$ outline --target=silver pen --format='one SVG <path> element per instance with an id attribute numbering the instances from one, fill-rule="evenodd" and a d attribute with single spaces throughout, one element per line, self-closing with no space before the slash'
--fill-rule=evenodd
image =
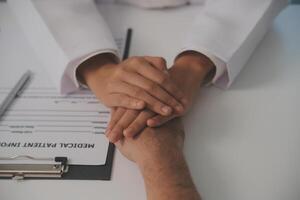
<path id="1" fill-rule="evenodd" d="M 12 103 L 16 97 L 22 89 L 27 82 L 31 77 L 32 73 L 29 69 L 28 71 L 25 72 L 20 79 L 12 89 L 6 97 L 3 102 L 0 106 L 0 121 L 1 119 L 1 118 L 4 114 L 8 108 Z"/>

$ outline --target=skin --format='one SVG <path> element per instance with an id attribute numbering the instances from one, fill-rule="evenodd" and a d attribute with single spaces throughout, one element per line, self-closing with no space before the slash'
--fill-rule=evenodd
<path id="1" fill-rule="evenodd" d="M 181 199 L 197 200 L 201 199 L 192 180 L 190 173 L 183 155 L 182 147 L 183 147 L 184 134 L 183 127 L 179 119 L 172 120 L 159 128 L 151 128 L 149 127 L 143 130 L 143 133 L 134 138 L 123 138 L 116 143 L 116 145 L 120 152 L 126 157 L 136 163 L 144 179 L 146 190 L 148 200 L 183 200 Z"/>
<path id="2" fill-rule="evenodd" d="M 108 129 L 107 136 L 111 141 L 115 143 L 120 152 L 129 159 L 135 162 L 139 168 L 144 179 L 148 200 L 165 200 L 170 199 L 177 200 L 181 199 L 200 200 L 201 198 L 194 185 L 182 152 L 184 132 L 178 116 L 183 115 L 192 104 L 195 95 L 201 85 L 210 75 L 214 71 L 214 67 L 211 61 L 206 57 L 196 52 L 185 52 L 176 59 L 172 68 L 166 73 L 166 68 L 157 68 L 154 57 L 141 58 L 152 64 L 162 74 L 166 74 L 171 84 L 180 85 L 177 91 L 181 90 L 185 92 L 178 96 L 179 101 L 184 107 L 183 111 L 179 112 L 170 112 L 168 115 L 162 114 L 160 110 L 150 106 L 150 105 L 138 107 L 136 102 L 141 101 L 140 95 L 130 95 L 119 90 L 118 95 L 126 95 L 127 99 L 123 96 L 127 104 L 122 104 L 120 100 L 113 103 L 107 101 L 107 105 L 111 103 L 112 111 L 112 118 Z M 107 96 L 116 94 L 109 91 L 111 88 L 104 85 L 110 81 L 114 81 L 118 84 L 121 79 L 123 71 L 119 72 L 119 77 L 112 80 L 110 76 L 114 75 L 113 71 L 128 64 L 139 65 L 142 63 L 130 62 L 126 62 L 122 64 L 112 63 L 112 60 L 102 63 L 97 62 L 91 64 L 95 67 L 87 67 L 79 71 L 79 76 L 94 92 L 100 100 L 107 98 L 113 98 Z M 157 84 L 173 97 L 177 96 L 162 85 Z M 101 93 L 100 89 L 104 89 L 104 93 Z M 153 127 L 160 126 L 156 128 Z"/>
<path id="3" fill-rule="evenodd" d="M 193 102 L 195 94 L 199 91 L 200 86 L 204 83 L 205 79 L 212 77 L 213 73 L 214 67 L 213 63 L 207 58 L 201 54 L 194 52 L 186 52 L 178 57 L 175 61 L 173 67 L 169 70 L 169 74 L 173 81 L 179 85 L 181 90 L 184 91 L 184 94 L 186 101 L 182 103 L 184 104 L 184 112 L 180 113 L 174 113 L 169 116 L 163 116 L 146 109 L 142 111 L 138 111 L 130 109 L 118 108 L 112 108 L 112 116 L 106 134 L 110 141 L 114 143 L 123 137 L 123 135 L 127 137 L 133 137 L 139 133 L 147 126 L 153 127 L 157 127 L 162 125 L 172 119 L 185 114 L 191 106 Z M 189 77 L 188 79 L 185 77 Z"/>
<path id="4" fill-rule="evenodd" d="M 159 57 L 132 57 L 120 63 L 117 60 L 112 54 L 101 54 L 87 61 L 80 66 L 77 72 L 79 79 L 86 83 L 101 102 L 108 107 L 120 107 L 139 110 L 145 108 L 164 116 L 169 116 L 173 113 L 180 113 L 184 111 L 182 101 L 185 101 L 183 92 L 181 91 L 169 76 L 167 72 L 166 63 L 164 59 Z"/>
<path id="5" fill-rule="evenodd" d="M 118 64 L 114 56 L 110 54 L 103 54 L 83 64 L 78 71 L 78 76 L 81 81 L 86 83 L 95 94 L 101 102 L 112 109 L 112 117 L 107 129 L 106 134 L 111 143 L 115 143 L 123 137 L 133 137 L 142 131 L 146 126 L 153 127 L 157 127 L 167 122 L 172 119 L 185 114 L 192 104 L 194 96 L 198 91 L 202 83 L 213 74 L 215 68 L 212 62 L 204 55 L 194 51 L 187 51 L 178 56 L 171 69 L 167 71 L 165 60 L 159 57 L 133 57 Z"/>

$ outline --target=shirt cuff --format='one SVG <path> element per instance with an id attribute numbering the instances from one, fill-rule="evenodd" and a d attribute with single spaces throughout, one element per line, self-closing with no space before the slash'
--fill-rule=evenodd
<path id="1" fill-rule="evenodd" d="M 83 88 L 87 89 L 89 87 L 88 86 L 80 82 L 77 78 L 76 73 L 78 68 L 82 63 L 91 58 L 97 55 L 105 53 L 109 53 L 113 54 L 117 57 L 120 58 L 119 52 L 117 50 L 113 49 L 105 49 L 103 50 L 95 51 L 78 58 L 70 62 L 65 71 L 62 82 L 61 87 L 61 93 L 66 94 L 71 93 Z"/>

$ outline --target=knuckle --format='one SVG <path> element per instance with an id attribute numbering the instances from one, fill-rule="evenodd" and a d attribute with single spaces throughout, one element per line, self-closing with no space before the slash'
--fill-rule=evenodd
<path id="1" fill-rule="evenodd" d="M 137 56 L 133 56 L 135 57 L 131 57 L 129 60 L 129 64 L 136 65 L 140 64 L 142 62 L 142 58 L 141 58 Z"/>
<path id="2" fill-rule="evenodd" d="M 150 83 L 148 84 L 146 90 L 147 88 L 147 91 L 153 92 L 157 91 L 157 85 L 154 83 Z"/>
<path id="3" fill-rule="evenodd" d="M 125 124 L 119 123 L 115 126 L 115 130 L 119 133 L 118 134 L 122 133 L 123 130 L 125 126 L 123 125 Z"/>
<path id="4" fill-rule="evenodd" d="M 176 96 L 178 98 L 183 98 L 184 96 L 183 91 L 182 93 L 179 89 L 175 89 L 178 88 L 180 88 L 176 85 L 176 88 L 171 87 L 173 88 L 170 88 L 171 92 L 173 92 Z"/>
<path id="5" fill-rule="evenodd" d="M 166 64 L 166 60 L 162 57 L 157 57 L 157 61 L 160 66 L 165 66 Z"/>
<path id="6" fill-rule="evenodd" d="M 109 136 L 110 140 L 114 140 L 114 138 L 117 138 L 115 137 L 119 134 L 118 133 L 114 131 L 115 132 L 112 132 Z"/>
<path id="7" fill-rule="evenodd" d="M 111 126 L 115 126 L 117 122 L 117 119 L 115 117 L 113 120 L 112 118 L 109 125 Z"/>
<path id="8" fill-rule="evenodd" d="M 137 105 L 137 101 L 132 99 L 128 99 L 126 104 L 130 107 L 134 107 L 134 109 Z"/>
<path id="9" fill-rule="evenodd" d="M 160 111 L 160 110 L 163 105 L 163 104 L 158 101 L 154 100 L 156 101 L 153 103 L 153 109 L 159 111 Z"/>
<path id="10" fill-rule="evenodd" d="M 134 92 L 134 96 L 137 97 L 144 96 L 145 94 L 143 90 L 141 89 L 136 89 Z"/>
<path id="11" fill-rule="evenodd" d="M 116 114 L 112 114 L 110 118 L 110 120 L 109 125 L 113 125 L 111 124 L 115 125 L 117 121 L 118 117 L 118 115 Z"/>
<path id="12" fill-rule="evenodd" d="M 168 105 L 172 105 L 173 106 L 177 105 L 176 101 L 170 96 L 168 98 L 167 96 L 166 102 Z"/>
<path id="13" fill-rule="evenodd" d="M 107 84 L 107 89 L 108 91 L 112 91 L 114 87 L 114 85 L 112 81 L 109 81 Z"/>
<path id="14" fill-rule="evenodd" d="M 163 85 L 167 83 L 168 81 L 168 76 L 164 74 L 162 74 L 159 78 L 159 80 L 158 80 L 161 85 Z"/>
<path id="15" fill-rule="evenodd" d="M 130 130 L 130 135 L 134 135 L 137 131 L 138 133 L 138 129 L 137 129 L 135 124 L 132 125 L 127 128 Z"/>
<path id="16" fill-rule="evenodd" d="M 142 128 L 143 127 L 143 123 L 140 121 L 136 121 L 131 127 L 131 129 L 135 132 L 136 132 Z"/>
<path id="17" fill-rule="evenodd" d="M 117 68 L 114 74 L 114 77 L 117 78 L 119 78 L 123 76 L 125 71 L 124 72 L 124 68 L 123 67 L 119 67 L 118 70 Z"/>
<path id="18" fill-rule="evenodd" d="M 133 99 L 128 98 L 125 102 L 125 106 L 130 107 L 136 107 L 136 103 L 137 104 L 135 100 Z"/>
<path id="19" fill-rule="evenodd" d="M 135 109 L 138 105 L 137 100 L 136 100 L 132 98 L 128 99 L 126 104 L 128 105 L 125 105 L 129 108 L 131 108 Z"/>

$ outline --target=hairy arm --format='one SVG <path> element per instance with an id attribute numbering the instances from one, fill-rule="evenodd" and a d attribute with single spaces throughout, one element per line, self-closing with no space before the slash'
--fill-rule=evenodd
<path id="1" fill-rule="evenodd" d="M 187 165 L 183 155 L 181 151 L 174 151 L 173 153 L 166 155 L 149 162 L 143 164 L 139 166 L 144 179 L 147 195 L 147 200 L 170 200 L 168 199 L 177 200 L 187 199 L 192 200 L 200 200 L 200 196 L 196 189 L 195 185 L 193 184 L 191 176 Z"/>
<path id="2" fill-rule="evenodd" d="M 197 200 L 201 199 L 192 180 L 188 167 L 183 154 L 183 144 L 184 134 L 183 127 L 179 119 L 175 119 L 158 128 L 147 128 L 140 134 L 136 137 L 132 138 L 124 138 L 115 144 L 123 155 L 137 164 L 144 179 L 148 200 L 180 200 L 182 199 Z"/>

